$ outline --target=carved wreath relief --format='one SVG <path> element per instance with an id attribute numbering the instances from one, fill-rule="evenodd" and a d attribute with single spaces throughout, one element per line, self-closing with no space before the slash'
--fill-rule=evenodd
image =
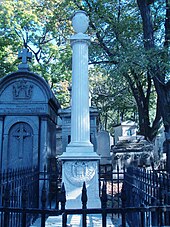
<path id="1" fill-rule="evenodd" d="M 13 87 L 13 98 L 16 99 L 31 99 L 32 96 L 33 86 L 31 83 L 25 80 L 20 80 L 14 84 Z"/>
<path id="2" fill-rule="evenodd" d="M 95 175 L 96 167 L 95 169 L 95 164 L 91 162 L 85 162 L 78 161 L 74 162 L 66 162 L 65 165 L 65 176 L 70 183 L 75 186 L 82 186 L 84 181 L 85 181 L 87 185 L 93 178 Z"/>

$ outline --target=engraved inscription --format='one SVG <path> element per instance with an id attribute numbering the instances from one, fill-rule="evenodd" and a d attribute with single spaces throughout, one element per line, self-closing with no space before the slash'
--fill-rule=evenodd
<path id="1" fill-rule="evenodd" d="M 34 107 L 36 108 L 32 107 L 33 108 L 27 107 L 22 108 L 24 107 L 16 107 L 14 108 L 0 108 L 0 113 L 40 113 L 45 112 L 45 108 L 41 107 Z"/>

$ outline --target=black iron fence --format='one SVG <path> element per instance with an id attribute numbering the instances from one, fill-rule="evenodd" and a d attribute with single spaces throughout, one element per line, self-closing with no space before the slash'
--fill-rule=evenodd
<path id="1" fill-rule="evenodd" d="M 92 209 L 87 208 L 87 195 L 85 182 L 82 188 L 82 209 L 66 209 L 66 194 L 64 184 L 61 186 L 61 173 L 44 169 L 44 171 L 40 173 L 36 168 L 32 168 L 13 171 L 8 171 L 0 175 L 1 186 L 0 187 L 1 192 L 0 201 L 0 226 L 5 227 L 28 227 L 39 217 L 41 227 L 45 227 L 45 223 L 48 217 L 61 215 L 62 226 L 65 227 L 68 225 L 68 217 L 71 215 L 81 215 L 82 219 L 82 227 L 87 227 L 87 219 L 89 214 L 97 214 L 101 216 L 102 227 L 108 226 L 107 224 L 108 217 L 112 219 L 119 218 L 122 227 L 128 226 L 133 227 L 170 226 L 170 176 L 165 171 L 157 170 L 148 170 L 141 168 L 130 167 L 126 170 L 113 170 L 111 166 L 100 166 L 99 170 L 101 207 L 102 208 Z"/>
<path id="2" fill-rule="evenodd" d="M 61 172 L 55 170 L 55 172 L 49 168 L 48 170 L 44 166 L 44 171 L 40 172 L 37 167 L 31 167 L 27 168 L 3 171 L 5 172 L 0 173 L 0 227 L 19 227 L 23 226 L 23 220 L 25 224 L 26 222 L 26 226 L 30 226 L 37 218 L 38 213 L 34 210 L 41 208 L 42 209 L 47 207 L 50 209 L 54 208 L 58 209 L 59 199 L 59 194 L 61 182 Z M 24 210 L 25 210 L 26 208 L 33 211 L 35 212 L 28 212 L 27 216 Z"/>
<path id="3" fill-rule="evenodd" d="M 0 174 L 0 190 L 1 194 L 0 199 L 0 205 L 2 206 L 15 207 L 21 207 L 21 202 L 22 192 L 23 194 L 26 189 L 28 193 L 27 196 L 27 201 L 30 207 L 37 207 L 38 205 L 38 194 L 39 186 L 38 182 L 39 178 L 39 173 L 37 167 L 32 167 L 30 168 L 25 168 L 13 170 L 7 170 Z"/>
<path id="4" fill-rule="evenodd" d="M 65 207 L 66 203 L 66 199 L 65 195 L 66 195 L 64 184 L 62 186 L 60 199 L 59 201 L 60 205 L 60 209 L 50 209 L 45 207 L 41 209 L 37 208 L 28 208 L 24 207 L 20 208 L 14 208 L 2 207 L 0 208 L 1 216 L 3 215 L 3 222 L 1 222 L 1 227 L 12 227 L 16 226 L 16 223 L 10 221 L 12 217 L 18 215 L 19 219 L 18 220 L 18 226 L 26 227 L 31 225 L 31 223 L 28 224 L 27 219 L 31 216 L 36 215 L 36 217 L 39 217 L 40 223 L 39 221 L 41 227 L 45 227 L 46 220 L 50 216 L 57 216 L 61 215 L 61 226 L 64 227 L 68 226 L 68 216 L 73 215 L 81 215 L 82 219 L 82 227 L 87 227 L 87 218 L 89 214 L 97 214 L 101 216 L 101 227 L 108 227 L 107 219 L 110 214 L 119 214 L 120 222 L 122 227 L 133 226 L 147 227 L 156 226 L 166 226 L 163 219 L 170 211 L 170 206 L 159 206 L 137 207 L 131 207 L 111 208 L 107 208 L 107 201 L 106 184 L 103 184 L 101 200 L 101 208 L 95 209 L 87 209 L 87 195 L 85 182 L 82 189 L 82 198 L 81 196 L 82 204 L 82 209 L 66 209 Z M 148 214 L 154 219 L 156 216 L 159 220 L 159 223 L 155 225 L 155 224 L 148 222 Z M 135 223 L 130 223 L 128 217 L 136 214 L 137 218 Z M 46 200 L 41 202 L 43 204 Z"/>
<path id="5" fill-rule="evenodd" d="M 146 170 L 145 168 L 141 168 L 129 167 L 125 173 L 124 178 L 124 182 L 122 192 L 122 204 L 124 208 L 131 207 L 135 207 L 137 210 L 144 209 L 146 212 L 139 216 L 139 212 L 133 212 L 127 215 L 127 219 L 129 224 L 136 227 L 140 226 L 141 221 L 145 219 L 145 226 L 170 226 L 170 212 L 169 208 L 170 202 L 170 175 L 163 170 L 154 170 L 154 167 L 150 170 Z"/>
<path id="6" fill-rule="evenodd" d="M 25 168 L 13 170 L 7 170 L 0 174 L 0 194 L 1 192 L 0 201 L 0 206 L 6 208 L 4 209 L 8 209 L 8 207 L 14 208 L 29 207 L 34 208 L 38 207 L 39 189 L 39 175 L 38 171 L 36 167 L 32 167 L 30 168 Z M 4 212 L 6 213 L 1 212 L 0 215 L 0 226 L 16 226 L 16 227 L 20 226 L 21 220 L 21 216 L 23 216 L 19 213 L 14 213 Z M 29 224 L 29 220 L 35 218 L 35 214 L 34 216 L 27 215 L 27 221 Z"/>
<path id="7" fill-rule="evenodd" d="M 121 206 L 121 193 L 124 177 L 125 169 L 120 169 L 118 165 L 114 170 L 111 164 L 107 164 L 105 165 L 99 165 L 99 196 L 101 196 L 103 184 L 105 183 L 106 184 L 107 202 L 107 207 L 112 208 L 120 208 Z"/>

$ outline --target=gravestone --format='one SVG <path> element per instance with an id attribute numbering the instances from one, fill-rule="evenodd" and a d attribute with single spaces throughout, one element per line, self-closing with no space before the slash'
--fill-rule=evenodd
<path id="1" fill-rule="evenodd" d="M 18 66 L 19 70 L 0 79 L 0 137 L 1 169 L 11 168 L 12 169 L 27 166 L 38 165 L 42 171 L 44 163 L 47 163 L 47 157 L 56 156 L 56 130 L 58 110 L 60 106 L 50 89 L 46 81 L 40 76 L 29 71 L 27 60 L 31 55 L 25 48 L 19 55 L 23 62 Z"/>
<path id="2" fill-rule="evenodd" d="M 100 162 L 100 164 L 104 165 L 107 164 L 111 164 L 110 146 L 110 136 L 108 132 L 103 130 L 102 129 L 99 133 L 98 131 L 97 138 L 97 154 L 101 157 Z"/>
<path id="3" fill-rule="evenodd" d="M 135 122 L 129 121 L 124 121 L 126 122 L 122 122 L 119 126 L 115 127 L 115 142 L 116 142 L 114 146 L 111 146 L 111 150 L 113 154 L 112 156 L 112 160 L 113 168 L 116 168 L 118 164 L 120 168 L 128 167 L 129 165 L 151 167 L 152 163 L 153 162 L 157 163 L 158 161 L 158 153 L 159 152 L 154 149 L 154 144 L 149 142 L 145 140 L 143 136 L 137 135 L 137 126 Z"/>

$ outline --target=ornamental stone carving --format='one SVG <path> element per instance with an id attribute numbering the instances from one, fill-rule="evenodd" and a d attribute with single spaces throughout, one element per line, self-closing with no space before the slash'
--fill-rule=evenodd
<path id="1" fill-rule="evenodd" d="M 74 161 L 76 162 L 66 162 L 65 164 L 65 168 L 64 173 L 65 171 L 65 177 L 70 183 L 71 184 L 75 186 L 81 187 L 82 186 L 84 181 L 85 181 L 87 185 L 93 178 L 94 178 L 96 170 L 95 163 L 91 162 L 90 161 L 90 166 L 89 163 L 85 161 L 84 162 L 78 161 Z"/>
<path id="2" fill-rule="evenodd" d="M 29 82 L 26 80 L 20 80 L 16 82 L 13 86 L 13 98 L 16 99 L 31 99 L 33 90 L 33 85 Z"/>

